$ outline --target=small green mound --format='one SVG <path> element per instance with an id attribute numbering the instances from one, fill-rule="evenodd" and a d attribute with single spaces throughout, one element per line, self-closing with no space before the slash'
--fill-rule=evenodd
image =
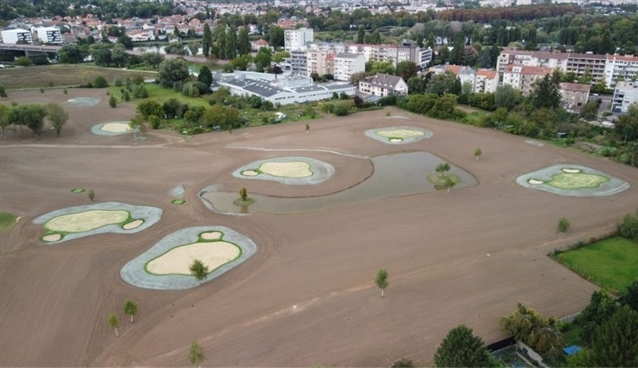
<path id="1" fill-rule="evenodd" d="M 17 220 L 17 216 L 14 215 L 9 213 L 0 212 L 0 233 L 2 233 L 10 231 L 15 225 Z"/>
<path id="2" fill-rule="evenodd" d="M 85 192 L 85 189 L 83 188 L 74 188 L 70 191 L 73 193 L 81 193 Z"/>
<path id="3" fill-rule="evenodd" d="M 455 185 L 459 183 L 461 180 L 459 176 L 452 174 L 447 173 L 447 176 L 441 176 L 436 173 L 434 173 L 427 176 L 427 180 L 433 184 L 434 184 L 434 188 L 437 190 L 441 190 L 446 189 L 445 185 L 445 181 L 446 177 L 451 179 L 455 184 Z"/>
<path id="4" fill-rule="evenodd" d="M 182 205 L 187 202 L 186 201 L 182 199 L 175 199 L 171 201 L 172 204 L 177 205 Z"/>
<path id="5" fill-rule="evenodd" d="M 609 181 L 609 178 L 601 175 L 581 173 L 560 173 L 552 176 L 552 180 L 544 182 L 546 184 L 561 189 L 574 190 L 588 188 L 597 188 L 601 184 Z"/>
<path id="6" fill-rule="evenodd" d="M 233 203 L 238 206 L 246 206 L 250 205 L 254 203 L 254 199 L 250 198 L 247 198 L 245 201 L 240 198 L 236 200 Z"/>

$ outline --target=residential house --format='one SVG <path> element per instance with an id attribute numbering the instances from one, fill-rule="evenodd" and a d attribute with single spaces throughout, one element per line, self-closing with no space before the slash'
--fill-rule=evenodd
<path id="1" fill-rule="evenodd" d="M 543 67 L 529 66 L 507 65 L 503 74 L 503 85 L 510 85 L 515 89 L 520 90 L 523 95 L 526 96 L 530 94 L 534 87 L 534 83 L 540 78 L 552 73 L 554 69 Z"/>
<path id="2" fill-rule="evenodd" d="M 364 78 L 364 79 L 359 82 L 359 90 L 361 93 L 384 97 L 390 95 L 408 95 L 408 87 L 405 81 L 401 77 L 385 74 L 377 74 L 377 75 Z"/>
<path id="3" fill-rule="evenodd" d="M 563 105 L 566 110 L 575 112 L 579 111 L 582 106 L 588 102 L 589 95 L 591 87 L 591 84 L 565 83 L 560 83 L 560 92 L 562 96 L 562 101 Z"/>
<path id="4" fill-rule="evenodd" d="M 476 78 L 474 90 L 475 93 L 495 93 L 498 87 L 499 83 L 499 76 L 497 71 L 495 70 L 479 69 L 476 74 Z"/>

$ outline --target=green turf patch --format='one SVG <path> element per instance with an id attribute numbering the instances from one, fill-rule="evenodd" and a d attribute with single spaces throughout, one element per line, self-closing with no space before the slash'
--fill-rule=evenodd
<path id="1" fill-rule="evenodd" d="M 76 194 L 85 192 L 85 189 L 83 188 L 74 188 L 70 191 L 73 193 L 77 193 Z"/>
<path id="2" fill-rule="evenodd" d="M 546 184 L 561 189 L 574 190 L 586 188 L 597 188 L 601 184 L 609 181 L 609 178 L 601 175 L 582 173 L 560 173 L 552 176 L 552 180 L 544 182 Z"/>
<path id="3" fill-rule="evenodd" d="M 245 201 L 240 198 L 238 199 L 236 199 L 233 203 L 238 206 L 246 206 L 250 205 L 254 203 L 254 199 L 250 198 L 247 198 Z"/>
<path id="4" fill-rule="evenodd" d="M 182 199 L 173 199 L 171 202 L 172 204 L 177 205 L 182 205 L 187 202 L 186 201 Z"/>
<path id="5" fill-rule="evenodd" d="M 447 173 L 447 176 L 439 175 L 438 173 L 435 173 L 428 175 L 427 180 L 433 184 L 434 184 L 435 189 L 439 190 L 446 189 L 445 185 L 445 181 L 446 177 L 451 179 L 455 184 L 455 185 L 459 183 L 461 180 L 459 176 L 452 174 Z"/>
<path id="6" fill-rule="evenodd" d="M 624 290 L 630 283 L 638 278 L 638 243 L 620 237 L 616 237 L 596 242 L 578 249 L 557 254 L 553 257 L 564 265 L 588 280 L 597 284 L 607 289 L 614 291 Z"/>
<path id="7" fill-rule="evenodd" d="M 0 212 L 0 233 L 8 232 L 13 229 L 15 225 L 17 220 L 17 216 L 14 215 L 9 213 Z"/>
<path id="8" fill-rule="evenodd" d="M 238 255 L 234 258 L 223 264 L 222 264 L 208 272 L 207 275 L 210 274 L 221 267 L 233 262 L 241 257 L 243 252 L 242 248 L 233 242 L 225 240 L 223 240 L 224 232 L 213 230 L 215 231 L 208 231 L 198 234 L 198 239 L 195 243 L 209 243 L 212 245 L 217 242 L 222 242 L 231 244 L 236 247 L 239 251 Z M 148 270 L 148 264 L 154 260 L 159 258 L 176 249 L 192 244 L 194 243 L 190 243 L 173 247 L 160 255 L 152 259 L 145 263 L 144 268 L 145 272 L 151 275 L 156 276 L 168 276 L 175 275 L 190 276 L 194 276 L 190 273 L 188 274 L 179 273 L 167 274 L 156 274 Z M 217 232 L 222 233 L 218 239 L 203 239 L 202 234 L 209 232 Z"/>

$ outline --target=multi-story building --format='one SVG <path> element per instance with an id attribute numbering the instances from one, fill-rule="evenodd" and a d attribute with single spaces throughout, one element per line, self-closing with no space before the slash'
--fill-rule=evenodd
<path id="1" fill-rule="evenodd" d="M 616 84 L 612 101 L 612 111 L 626 113 L 628 111 L 629 106 L 638 102 L 638 83 L 621 81 Z"/>
<path id="2" fill-rule="evenodd" d="M 597 83 L 605 79 L 605 73 L 606 55 L 599 55 L 587 53 L 588 54 L 579 54 L 571 53 L 568 58 L 566 68 L 563 72 L 568 73 L 574 73 L 577 78 L 585 76 L 588 72 L 591 77 L 591 83 Z"/>
<path id="3" fill-rule="evenodd" d="M 419 48 L 418 46 L 405 42 L 401 45 L 391 44 L 374 45 L 366 44 L 349 44 L 321 42 L 311 42 L 306 44 L 307 50 L 313 50 L 328 51 L 338 53 L 362 54 L 367 62 L 372 61 L 390 62 L 395 65 L 399 62 L 404 61 L 412 61 L 416 63 L 419 68 L 423 68 L 432 61 L 432 50 Z"/>
<path id="4" fill-rule="evenodd" d="M 566 110 L 575 112 L 579 111 L 582 106 L 588 102 L 591 85 L 587 84 L 569 83 L 560 83 L 560 92 L 562 96 L 562 100 L 563 106 Z"/>
<path id="5" fill-rule="evenodd" d="M 499 74 L 504 74 L 506 65 L 515 65 L 536 66 L 533 63 L 532 51 L 525 51 L 505 48 L 501 52 L 497 60 L 497 70 Z"/>
<path id="6" fill-rule="evenodd" d="M 365 94 L 384 97 L 392 94 L 399 95 L 408 95 L 408 87 L 405 81 L 401 77 L 384 74 L 377 74 L 377 75 L 364 78 L 364 79 L 359 82 L 359 91 Z"/>
<path id="7" fill-rule="evenodd" d="M 34 33 L 36 33 L 38 38 L 41 43 L 58 44 L 62 43 L 61 30 L 57 27 L 39 27 L 34 29 Z"/>
<path id="8" fill-rule="evenodd" d="M 503 85 L 510 85 L 515 89 L 520 90 L 522 94 L 526 96 L 530 94 L 534 87 L 534 83 L 538 79 L 552 73 L 553 69 L 544 67 L 509 65 L 507 65 L 503 74 Z"/>
<path id="9" fill-rule="evenodd" d="M 1 32 L 3 43 L 8 44 L 32 44 L 32 36 L 30 30 L 18 29 L 12 29 L 10 30 L 4 30 Z"/>
<path id="10" fill-rule="evenodd" d="M 607 55 L 605 70 L 605 82 L 608 87 L 613 87 L 619 81 L 630 81 L 638 76 L 638 57 L 634 56 Z"/>
<path id="11" fill-rule="evenodd" d="M 461 85 L 470 84 L 473 92 L 475 88 L 476 76 L 476 71 L 470 67 L 466 66 L 452 65 L 446 65 L 445 67 L 446 71 L 449 71 L 455 74 L 460 81 Z"/>
<path id="12" fill-rule="evenodd" d="M 304 50 L 306 47 L 306 43 L 314 41 L 314 32 L 312 28 L 298 28 L 300 29 L 289 30 L 285 30 L 284 33 L 285 51 L 289 52 L 293 50 Z"/>
<path id="13" fill-rule="evenodd" d="M 312 73 L 316 73 L 320 76 L 327 74 L 332 74 L 332 71 L 327 69 L 327 65 L 330 63 L 326 63 L 327 56 L 332 53 L 324 51 L 318 51 L 312 50 L 307 52 L 307 69 L 306 74 L 309 78 Z"/>
<path id="14" fill-rule="evenodd" d="M 365 60 L 364 56 L 359 54 L 340 53 L 335 55 L 334 60 L 334 79 L 341 81 L 349 81 L 352 74 L 366 71 L 365 70 Z"/>
<path id="15" fill-rule="evenodd" d="M 498 87 L 499 81 L 499 76 L 497 71 L 484 69 L 479 69 L 476 74 L 476 78 L 474 90 L 475 93 L 495 93 Z"/>
<path id="16" fill-rule="evenodd" d="M 294 50 L 290 52 L 290 59 L 291 73 L 294 75 L 302 75 L 306 76 L 308 67 L 307 66 L 307 52 L 302 50 Z"/>

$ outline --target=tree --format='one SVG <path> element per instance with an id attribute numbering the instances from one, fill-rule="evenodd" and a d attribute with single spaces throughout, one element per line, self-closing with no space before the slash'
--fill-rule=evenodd
<path id="1" fill-rule="evenodd" d="M 387 287 L 389 284 L 388 278 L 388 274 L 387 270 L 383 269 L 380 269 L 377 274 L 377 276 L 375 282 L 377 286 L 381 289 L 381 295 L 383 298 L 384 294 L 384 291 Z"/>
<path id="2" fill-rule="evenodd" d="M 189 363 L 195 366 L 198 366 L 198 368 L 201 368 L 201 364 L 206 360 L 202 347 L 199 345 L 197 341 L 193 341 L 191 345 L 188 358 Z"/>
<path id="3" fill-rule="evenodd" d="M 447 193 L 449 193 L 452 188 L 456 185 L 456 181 L 451 178 L 446 176 L 444 179 L 444 186 L 447 190 Z"/>
<path id="4" fill-rule="evenodd" d="M 0 85 L 0 98 L 7 98 L 7 93 L 6 95 L 5 87 L 2 85 Z"/>
<path id="5" fill-rule="evenodd" d="M 94 81 L 94 87 L 97 88 L 103 88 L 108 87 L 108 82 L 105 77 L 100 75 L 101 76 L 97 76 Z"/>
<path id="6" fill-rule="evenodd" d="M 95 197 L 95 193 L 94 190 L 90 189 L 88 192 L 88 198 L 92 201 L 93 201 Z"/>
<path id="7" fill-rule="evenodd" d="M 213 42 L 212 32 L 208 23 L 204 23 L 203 39 L 202 44 L 203 50 L 203 54 L 206 58 L 210 55 Z"/>
<path id="8" fill-rule="evenodd" d="M 559 107 L 561 103 L 562 97 L 559 87 L 559 81 L 557 81 L 549 74 L 548 74 L 535 82 L 535 86 L 530 96 L 530 100 L 533 106 L 538 109 L 542 108 L 546 108 L 550 109 Z"/>
<path id="9" fill-rule="evenodd" d="M 397 64 L 396 70 L 396 74 L 401 77 L 404 81 L 408 81 L 411 78 L 417 76 L 418 68 L 416 64 L 412 61 L 402 61 Z"/>
<path id="10" fill-rule="evenodd" d="M 622 222 L 618 226 L 618 231 L 619 235 L 625 238 L 638 242 L 638 212 L 636 215 L 628 214 L 624 217 Z"/>
<path id="11" fill-rule="evenodd" d="M 512 110 L 518 104 L 520 100 L 520 96 L 519 92 L 514 89 L 511 85 L 507 84 L 497 88 L 495 94 L 495 104 L 497 108 L 504 108 L 508 111 Z"/>
<path id="12" fill-rule="evenodd" d="M 256 68 L 258 72 L 263 72 L 271 63 L 271 53 L 269 49 L 265 48 L 260 48 L 259 53 L 255 56 L 254 61 Z"/>
<path id="13" fill-rule="evenodd" d="M 309 134 L 310 126 L 309 124 L 305 124 L 305 129 L 307 134 Z"/>
<path id="14" fill-rule="evenodd" d="M 122 66 L 126 65 L 129 56 L 126 52 L 126 49 L 124 45 L 118 43 L 114 47 L 111 52 L 111 60 L 113 64 L 118 67 L 122 67 Z"/>
<path id="15" fill-rule="evenodd" d="M 109 102 L 109 104 L 112 108 L 116 108 L 117 104 L 117 98 L 115 96 L 111 95 L 108 102 Z"/>
<path id="16" fill-rule="evenodd" d="M 68 120 L 69 116 L 67 112 L 59 105 L 55 103 L 50 103 L 46 105 L 47 116 L 56 133 L 56 136 L 59 137 L 63 126 Z"/>
<path id="17" fill-rule="evenodd" d="M 596 119 L 598 112 L 599 107 L 599 103 L 596 101 L 590 101 L 581 107 L 580 113 L 580 117 L 586 120 L 591 121 Z"/>
<path id="18" fill-rule="evenodd" d="M 85 58 L 89 55 L 89 45 L 80 45 L 73 43 L 75 44 L 68 44 L 61 47 L 58 52 L 59 59 L 61 63 L 70 64 L 75 64 L 83 62 Z"/>
<path id="19" fill-rule="evenodd" d="M 163 116 L 164 111 L 162 106 L 157 102 L 153 100 L 148 100 L 150 101 L 145 101 L 139 104 L 137 108 L 138 113 L 145 119 L 148 119 L 148 117 L 153 115 L 158 116 Z"/>
<path id="20" fill-rule="evenodd" d="M 115 314 L 110 314 L 107 320 L 109 326 L 115 330 L 116 336 L 117 337 L 119 337 L 119 334 L 117 328 L 119 325 L 119 319 L 117 315 Z"/>
<path id="21" fill-rule="evenodd" d="M 203 264 L 200 260 L 197 259 L 196 258 L 190 266 L 189 269 L 193 275 L 196 279 L 198 281 L 201 283 L 203 280 L 207 278 L 208 274 L 208 267 Z"/>
<path id="22" fill-rule="evenodd" d="M 90 53 L 92 58 L 96 65 L 101 66 L 109 66 L 111 62 L 111 50 L 107 44 L 95 44 L 91 46 Z"/>
<path id="23" fill-rule="evenodd" d="M 479 148 L 477 148 L 474 153 L 474 154 L 476 158 L 476 160 L 479 160 L 479 158 L 482 154 L 482 150 Z"/>
<path id="24" fill-rule="evenodd" d="M 510 333 L 515 339 L 523 342 L 539 353 L 544 354 L 550 351 L 560 348 L 562 341 L 562 336 L 556 328 L 554 319 L 545 319 L 539 312 L 532 308 L 528 308 L 519 303 L 514 311 L 500 320 L 501 329 Z"/>
<path id="25" fill-rule="evenodd" d="M 238 53 L 240 56 L 244 55 L 248 55 L 251 51 L 251 46 L 249 38 L 248 27 L 243 27 L 241 31 L 239 33 L 237 41 L 237 49 Z"/>
<path id="26" fill-rule="evenodd" d="M 497 367 L 498 365 L 485 346 L 483 341 L 479 336 L 474 336 L 472 330 L 464 325 L 461 325 L 449 331 L 449 332 L 437 350 L 434 356 L 434 364 L 438 367 Z"/>
<path id="27" fill-rule="evenodd" d="M 158 73 L 158 77 L 160 84 L 164 87 L 168 88 L 172 88 L 175 83 L 181 83 L 189 77 L 188 66 L 186 60 L 179 58 L 174 59 L 168 59 L 162 62 L 159 69 Z"/>
<path id="28" fill-rule="evenodd" d="M 609 367 L 634 367 L 638 366 L 638 312 L 632 309 L 628 306 L 623 306 L 608 320 L 603 322 L 597 332 L 591 347 L 591 353 L 588 357 L 588 366 Z"/>
<path id="29" fill-rule="evenodd" d="M 620 116 L 618 120 L 616 121 L 614 131 L 615 129 L 616 134 L 626 142 L 631 141 L 638 139 L 638 104 L 636 103 L 629 106 L 627 114 Z"/>
<path id="30" fill-rule="evenodd" d="M 153 69 L 157 69 L 159 66 L 165 59 L 164 55 L 161 54 L 156 52 L 145 52 L 147 53 L 143 53 L 141 57 L 143 61 L 147 66 L 152 68 Z"/>
<path id="31" fill-rule="evenodd" d="M 6 113 L 5 118 L 8 124 L 11 124 L 28 127 L 34 133 L 39 137 L 44 125 L 44 118 L 46 115 L 46 110 L 43 106 L 36 104 L 27 104 L 23 105 L 18 105 L 13 107 Z"/>
<path id="32" fill-rule="evenodd" d="M 580 335 L 585 345 L 590 346 L 596 335 L 598 327 L 605 321 L 609 319 L 613 315 L 617 309 L 617 303 L 614 297 L 613 297 L 604 290 L 594 292 L 591 296 L 590 302 L 577 318 L 577 322 L 581 327 Z"/>
<path id="33" fill-rule="evenodd" d="M 558 222 L 558 232 L 563 233 L 567 232 L 570 226 L 570 224 L 569 220 L 563 217 L 561 217 Z"/>
<path id="34" fill-rule="evenodd" d="M 227 29 L 225 36 L 226 37 L 225 48 L 225 59 L 234 59 L 237 55 L 237 35 L 235 29 L 231 27 Z"/>
<path id="35" fill-rule="evenodd" d="M 365 30 L 363 26 L 360 26 L 358 30 L 357 36 L 356 43 L 360 44 L 364 44 L 365 40 L 365 34 L 366 34 Z"/>
<path id="36" fill-rule="evenodd" d="M 209 68 L 205 65 L 201 67 L 201 68 L 197 78 L 198 82 L 205 84 L 209 90 L 213 80 L 213 78 L 212 73 Z"/>
<path id="37" fill-rule="evenodd" d="M 242 187 L 239 189 L 239 193 L 241 201 L 245 202 L 247 200 L 248 196 L 247 190 L 246 187 Z"/>
<path id="38" fill-rule="evenodd" d="M 269 28 L 268 35 L 269 41 L 269 45 L 276 48 L 277 47 L 283 47 L 284 45 L 284 29 L 277 26 L 276 26 Z"/>
<path id="39" fill-rule="evenodd" d="M 124 312 L 125 314 L 130 316 L 130 319 L 132 323 L 133 321 L 133 317 L 137 314 L 138 308 L 138 304 L 133 301 L 129 298 L 125 303 L 124 308 L 123 306 Z"/>
<path id="40" fill-rule="evenodd" d="M 142 133 L 146 130 L 145 125 L 144 118 L 141 114 L 137 113 L 133 118 L 132 117 L 129 123 L 129 126 L 133 132 L 134 138 L 134 139 L 138 138 L 136 136 L 137 131 Z"/>
<path id="41" fill-rule="evenodd" d="M 626 305 L 633 309 L 633 310 L 638 312 L 638 280 L 634 280 L 626 289 L 623 293 L 622 291 L 620 298 L 618 300 L 621 305 Z"/>

